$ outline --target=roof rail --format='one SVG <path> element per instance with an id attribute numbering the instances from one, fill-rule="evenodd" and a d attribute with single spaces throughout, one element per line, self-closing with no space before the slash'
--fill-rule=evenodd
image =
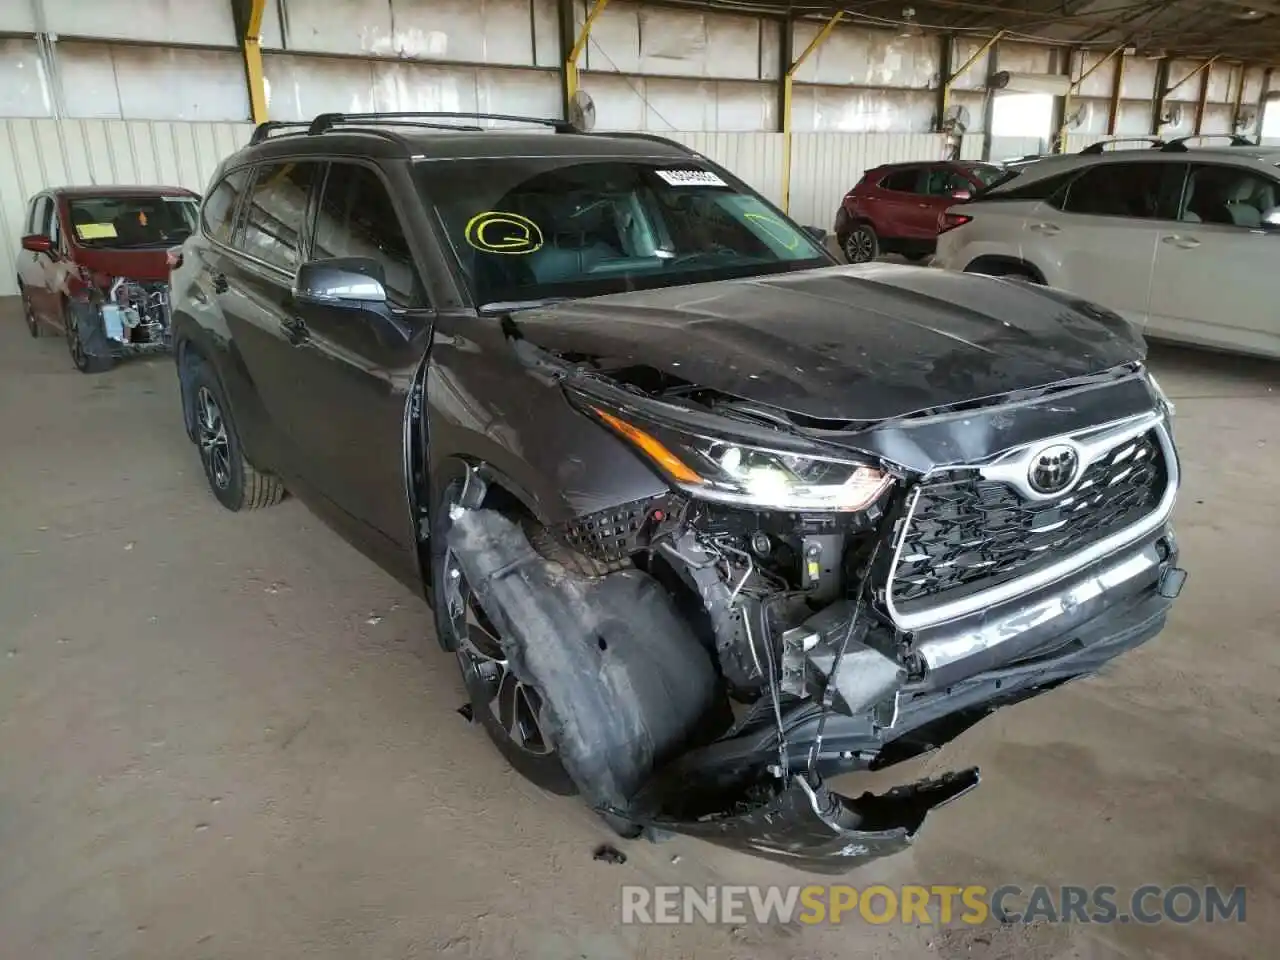
<path id="1" fill-rule="evenodd" d="M 429 123 L 433 120 L 448 119 L 494 120 L 507 122 L 524 123 L 550 127 L 558 133 L 578 132 L 572 125 L 564 121 L 550 119 L 502 114 L 463 112 L 444 112 L 440 111 L 422 112 L 361 113 L 357 114 L 323 113 L 316 116 L 307 127 L 308 135 L 321 134 L 342 124 L 365 123 L 428 127 L 440 129 L 458 129 L 481 130 L 485 129 L 474 124 L 466 126 Z"/>
<path id="2" fill-rule="evenodd" d="M 1078 152 L 1082 155 L 1096 155 L 1104 153 L 1106 146 L 1119 143 L 1141 142 L 1149 144 L 1152 149 L 1162 148 L 1166 142 L 1157 137 L 1125 137 L 1123 138 L 1114 138 L 1097 142 L 1086 147 Z"/>
<path id="3" fill-rule="evenodd" d="M 619 131 L 595 131 L 593 135 L 642 140 L 658 143 L 674 147 L 688 155 L 700 155 L 697 151 L 687 145 L 675 140 L 656 134 L 641 132 Z"/>
<path id="4" fill-rule="evenodd" d="M 255 145 L 264 141 L 275 131 L 290 128 L 302 128 L 310 126 L 309 122 L 301 121 L 294 122 L 284 121 L 267 121 L 256 125 L 248 145 Z"/>
<path id="5" fill-rule="evenodd" d="M 1244 137 L 1233 134 L 1225 134 L 1221 135 L 1191 135 L 1173 139 L 1164 144 L 1161 149 L 1166 152 L 1186 152 L 1188 148 L 1185 143 L 1189 140 L 1221 139 L 1226 138 L 1230 140 L 1229 147 L 1255 147 L 1259 145 Z"/>

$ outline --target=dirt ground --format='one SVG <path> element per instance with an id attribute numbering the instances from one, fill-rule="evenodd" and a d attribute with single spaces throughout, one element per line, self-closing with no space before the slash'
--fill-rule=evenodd
<path id="1" fill-rule="evenodd" d="M 962 958 L 1259 957 L 1277 942 L 1280 685 L 1280 583 L 1275 574 L 1280 515 L 1280 366 L 1162 350 L 1153 364 L 1176 403 L 1186 482 L 1177 515 L 1189 582 L 1167 632 L 1102 675 L 997 714 L 901 777 L 979 763 L 984 785 L 933 817 L 913 851 L 851 875 L 850 883 L 1111 884 L 1125 891 L 1142 883 L 1248 885 L 1247 924 L 935 927 L 852 924 L 812 928 L 620 926 L 621 884 L 799 882 L 799 873 L 690 841 L 620 844 L 630 858 L 622 866 L 592 860 L 607 831 L 574 801 L 544 795 L 517 778 L 457 711 L 464 694 L 452 659 L 434 646 L 427 608 L 292 501 L 262 513 L 231 515 L 213 501 L 179 420 L 174 372 L 168 360 L 133 361 L 99 377 L 75 373 L 60 337 L 28 340 L 14 300 L 0 301 L 0 958 L 30 960 L 105 958 L 588 958 Z"/>

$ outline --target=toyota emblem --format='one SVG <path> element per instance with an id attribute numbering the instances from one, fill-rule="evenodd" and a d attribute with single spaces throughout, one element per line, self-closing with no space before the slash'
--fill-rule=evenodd
<path id="1" fill-rule="evenodd" d="M 1064 444 L 1060 444 L 1044 448 L 1033 456 L 1028 472 L 1028 481 L 1031 488 L 1039 494 L 1050 495 L 1061 493 L 1068 489 L 1076 479 L 1080 462 L 1076 449 Z"/>

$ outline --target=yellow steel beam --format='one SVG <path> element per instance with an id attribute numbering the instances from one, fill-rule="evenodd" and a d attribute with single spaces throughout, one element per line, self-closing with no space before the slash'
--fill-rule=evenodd
<path id="1" fill-rule="evenodd" d="M 783 88 L 781 125 L 784 136 L 784 147 L 782 181 L 782 210 L 789 213 L 792 165 L 792 105 L 794 78 L 796 73 L 808 58 L 828 39 L 835 28 L 843 18 L 843 11 L 839 11 L 831 16 L 799 56 L 786 71 L 782 79 Z"/>
<path id="2" fill-rule="evenodd" d="M 955 81 L 990 51 L 993 46 L 1005 35 L 1006 31 L 1000 30 L 993 35 L 967 60 L 947 78 L 943 82 L 942 110 L 943 115 L 938 118 L 939 125 L 944 121 L 946 111 L 949 106 L 951 90 Z"/>
<path id="3" fill-rule="evenodd" d="M 251 0 L 250 10 L 242 45 L 246 76 L 249 93 L 252 118 L 255 124 L 264 123 L 269 119 L 261 49 L 261 29 L 266 0 Z"/>
<path id="4" fill-rule="evenodd" d="M 1198 76 L 1210 67 L 1220 58 L 1217 56 L 1213 56 L 1200 64 L 1180 80 L 1173 84 L 1163 91 L 1162 99 L 1167 98 L 1167 95 Z"/>
<path id="5" fill-rule="evenodd" d="M 1115 135 L 1118 123 L 1118 116 L 1124 80 L 1124 73 L 1128 57 L 1122 52 L 1117 61 L 1109 107 L 1107 126 L 1107 133 L 1110 137 Z"/>
<path id="6" fill-rule="evenodd" d="M 1233 99 L 1232 114 L 1232 128 L 1231 133 L 1237 133 L 1243 101 L 1248 66 L 1248 62 L 1241 62 L 1239 66 L 1239 74 Z"/>
<path id="7" fill-rule="evenodd" d="M 1062 112 L 1062 123 L 1058 131 L 1057 144 L 1060 152 L 1065 152 L 1065 140 L 1071 103 L 1072 92 L 1079 89 L 1083 82 L 1098 70 L 1118 56 L 1122 58 L 1121 64 L 1116 70 L 1123 69 L 1123 53 L 1128 44 L 1122 44 L 1111 51 L 1090 68 L 1082 72 L 1081 76 L 1070 84 L 1063 99 Z"/>
<path id="8" fill-rule="evenodd" d="M 595 0 L 585 19 L 580 32 L 576 38 L 564 65 L 564 80 L 566 96 L 566 104 L 574 96 L 579 88 L 579 76 L 578 63 L 586 47 L 592 27 L 597 19 L 607 6 L 610 0 Z"/>

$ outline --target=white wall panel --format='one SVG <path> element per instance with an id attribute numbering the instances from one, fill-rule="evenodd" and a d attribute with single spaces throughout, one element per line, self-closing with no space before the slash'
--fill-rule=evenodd
<path id="1" fill-rule="evenodd" d="M 865 171 L 888 162 L 942 159 L 946 154 L 946 137 L 938 134 L 907 134 L 887 135 L 865 134 L 794 133 L 791 181 L 791 216 L 799 222 L 833 228 L 836 211 L 843 196 L 861 177 Z"/>
<path id="2" fill-rule="evenodd" d="M 1108 139 L 1105 133 L 1090 133 L 1074 132 L 1068 134 L 1065 141 L 1065 153 L 1078 153 L 1093 144 Z"/>
<path id="3" fill-rule="evenodd" d="M 865 89 L 846 87 L 797 85 L 793 92 L 792 121 L 796 132 L 895 133 L 926 133 L 931 131 L 936 105 L 936 96 L 928 91 Z"/>
<path id="4" fill-rule="evenodd" d="M 967 134 L 962 137 L 960 159 L 978 161 L 983 160 L 986 147 L 984 134 Z"/>
<path id="5" fill-rule="evenodd" d="M 0 41 L 0 116 L 21 117 L 47 117 L 53 114 L 53 95 L 35 40 L 8 39 Z"/>
<path id="6" fill-rule="evenodd" d="M 777 130 L 777 94 L 773 86 L 741 81 L 688 81 L 593 72 L 582 74 L 581 87 L 591 95 L 595 103 L 598 128 L 608 130 L 635 130 L 660 133 L 679 131 L 737 132 Z"/>
<path id="7" fill-rule="evenodd" d="M 1127 56 L 1122 80 L 1121 95 L 1122 99 L 1143 100 L 1151 101 L 1154 97 L 1158 66 L 1158 60 L 1137 56 Z"/>
<path id="8" fill-rule="evenodd" d="M 1266 69 L 1262 67 L 1249 67 L 1246 73 L 1243 101 L 1250 104 L 1256 103 L 1262 95 L 1266 76 Z"/>
<path id="9" fill-rule="evenodd" d="M 1109 98 L 1112 92 L 1115 74 L 1118 63 L 1118 57 L 1112 57 L 1105 63 L 1101 63 L 1107 56 L 1107 52 L 1096 52 L 1085 51 L 1074 57 L 1072 77 L 1079 82 L 1073 94 L 1083 97 Z M 1085 76 L 1091 69 L 1093 72 Z"/>
<path id="10" fill-rule="evenodd" d="M 998 64 L 1000 70 L 1018 73 L 1043 74 L 1054 73 L 1054 50 L 1048 47 L 1027 43 L 1001 41 L 998 45 Z"/>
<path id="11" fill-rule="evenodd" d="M 535 64 L 539 66 L 559 68 L 561 59 L 557 5 L 556 0 L 532 0 L 532 18 L 534 38 Z"/>
<path id="12" fill-rule="evenodd" d="M 1207 104 L 1204 112 L 1201 128 L 1202 135 L 1221 135 L 1233 133 L 1233 107 L 1228 104 Z M 1222 145 L 1221 141 L 1215 144 L 1211 141 L 1210 145 Z"/>
<path id="13" fill-rule="evenodd" d="M 62 138 L 55 120 L 0 119 L 0 233 L 7 241 L 0 245 L 0 295 L 16 294 L 15 241 L 22 231 L 26 204 L 31 195 L 50 186 L 91 184 L 104 185 L 177 185 L 204 192 L 215 169 L 224 158 L 246 144 L 253 127 L 247 123 L 201 123 L 83 120 L 64 121 Z"/>
<path id="14" fill-rule="evenodd" d="M 650 6 L 614 0 L 595 22 L 582 63 L 585 69 L 633 74 L 726 79 L 758 79 L 760 70 L 761 52 L 759 22 L 754 17 Z M 581 25 L 586 9 L 578 5 L 577 20 Z"/>
<path id="15" fill-rule="evenodd" d="M 1194 60 L 1175 60 L 1170 63 L 1168 75 L 1168 82 L 1170 86 L 1180 84 L 1166 96 L 1166 101 L 1174 101 L 1193 102 L 1198 100 L 1202 77 L 1202 73 L 1183 81 L 1201 66 L 1202 61 Z"/>
<path id="16" fill-rule="evenodd" d="M 1000 136 L 992 136 L 990 143 L 990 160 L 997 163 L 1025 156 L 1043 153 L 1047 148 L 1045 142 L 1038 137 Z"/>
<path id="17" fill-rule="evenodd" d="M 669 134 L 670 139 L 683 143 L 724 167 L 776 204 L 781 203 L 784 156 L 784 135 L 777 133 L 736 133 L 675 132 Z"/>
<path id="18" fill-rule="evenodd" d="M 1145 136 L 1152 135 L 1152 106 L 1151 102 L 1131 101 L 1122 101 L 1119 107 L 1117 118 L 1116 136 Z"/>
<path id="19" fill-rule="evenodd" d="M 232 122 L 248 119 L 249 106 L 242 59 L 236 52 L 73 42 L 58 43 L 58 61 L 67 116 L 79 118 L 108 118 Z"/>
<path id="20" fill-rule="evenodd" d="M 43 0 L 47 30 L 59 35 L 131 40 L 161 43 L 220 45 L 235 46 L 236 40 L 231 4 L 220 0 Z M 5 3 L 29 4 L 30 0 L 4 0 Z"/>
<path id="21" fill-rule="evenodd" d="M 950 99 L 951 107 L 964 106 L 968 112 L 968 123 L 965 132 L 969 134 L 979 133 L 985 130 L 987 92 L 961 91 L 953 90 Z"/>
<path id="22" fill-rule="evenodd" d="M 559 80 L 554 72 L 388 61 L 369 61 L 272 53 L 264 56 L 270 116 L 277 120 L 305 120 L 325 111 L 354 112 L 419 110 L 424 111 L 497 112 L 558 118 L 561 111 Z"/>
<path id="23" fill-rule="evenodd" d="M 0 31 L 4 32 L 32 34 L 36 32 L 36 22 L 33 9 L 30 0 L 0 0 Z"/>
<path id="24" fill-rule="evenodd" d="M 810 56 L 796 73 L 796 79 L 802 82 L 920 89 L 938 85 L 939 80 L 940 48 L 937 36 L 903 38 L 891 31 L 838 25 L 823 44 Z M 805 21 L 795 24 L 793 40 L 793 60 L 803 52 L 822 28 L 821 22 Z"/>

